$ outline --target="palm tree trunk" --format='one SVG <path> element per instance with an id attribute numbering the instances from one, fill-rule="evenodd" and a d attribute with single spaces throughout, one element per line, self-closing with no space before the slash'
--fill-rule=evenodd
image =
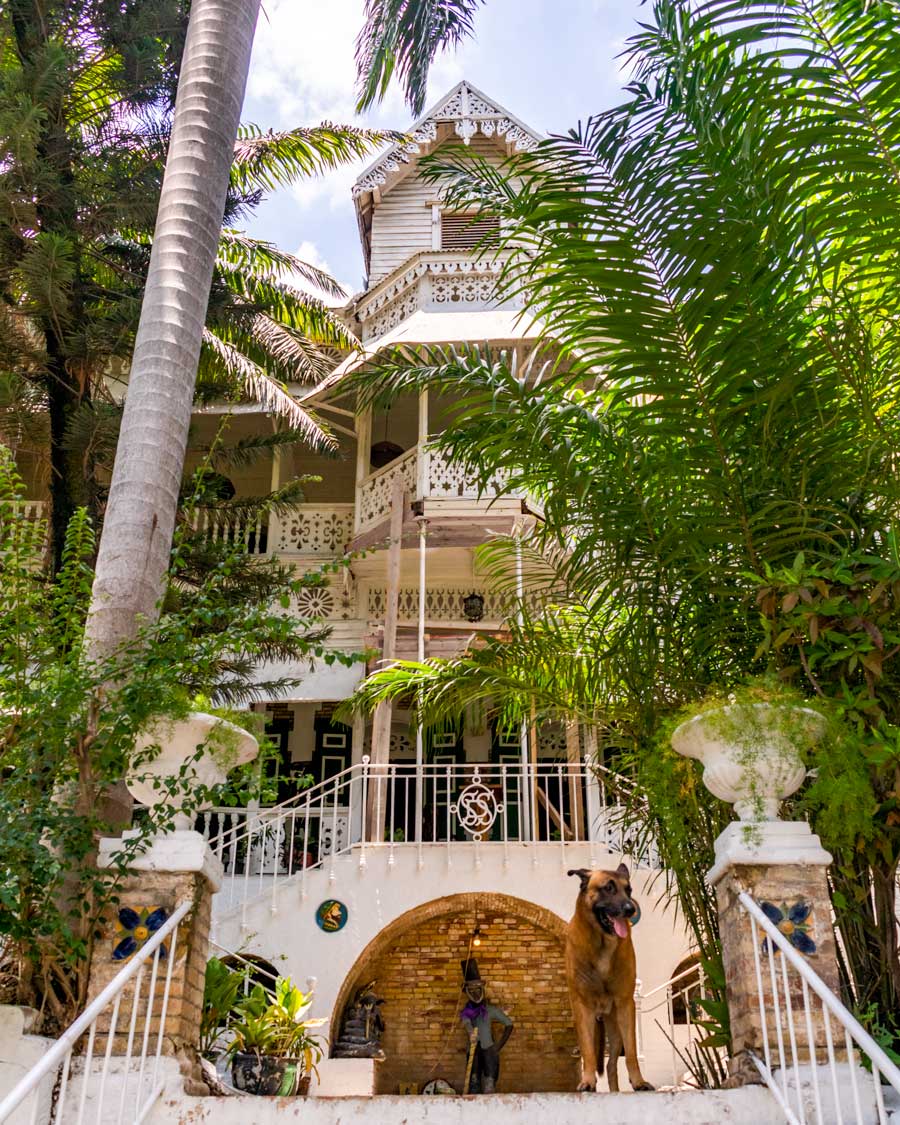
<path id="1" fill-rule="evenodd" d="M 235 142 L 248 71 L 259 0 L 193 0 L 158 216 L 104 525 L 99 545 L 87 639 L 93 657 L 103 657 L 134 635 L 139 619 L 154 620 L 169 560 L 201 342 Z"/>

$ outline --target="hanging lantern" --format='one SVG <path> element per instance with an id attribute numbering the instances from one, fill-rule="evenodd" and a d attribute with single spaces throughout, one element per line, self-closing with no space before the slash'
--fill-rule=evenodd
<path id="1" fill-rule="evenodd" d="M 370 464 L 375 469 L 379 469 L 384 467 L 394 460 L 404 452 L 403 448 L 395 443 L 385 440 L 373 444 L 370 449 Z"/>
<path id="2" fill-rule="evenodd" d="M 484 615 L 484 596 L 478 593 L 472 592 L 463 599 L 463 608 L 466 619 L 470 622 L 477 622 L 482 620 Z"/>
<path id="3" fill-rule="evenodd" d="M 383 468 L 392 462 L 404 452 L 403 447 L 394 442 L 388 440 L 388 429 L 390 414 L 390 408 L 386 408 L 384 415 L 384 431 L 382 440 L 372 444 L 370 448 L 370 466 L 376 470 Z"/>

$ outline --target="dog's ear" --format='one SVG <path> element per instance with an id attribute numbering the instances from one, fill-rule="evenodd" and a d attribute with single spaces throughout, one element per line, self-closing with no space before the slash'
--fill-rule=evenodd
<path id="1" fill-rule="evenodd" d="M 580 869 L 570 869 L 567 873 L 568 876 L 577 876 L 580 880 L 580 890 L 584 891 L 587 887 L 592 873 L 590 869 L 582 868 Z"/>
<path id="2" fill-rule="evenodd" d="M 623 863 L 618 866 L 615 874 L 621 879 L 628 881 L 630 878 L 630 873 L 628 867 Z"/>

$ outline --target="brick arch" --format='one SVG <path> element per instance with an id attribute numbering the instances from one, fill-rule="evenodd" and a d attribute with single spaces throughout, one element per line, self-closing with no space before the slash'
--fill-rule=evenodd
<path id="1" fill-rule="evenodd" d="M 444 1077 L 459 1088 L 465 1060 L 464 1038 L 458 1018 L 461 978 L 459 962 L 465 956 L 475 916 L 485 928 L 482 946 L 472 951 L 487 982 L 489 998 L 511 1012 L 517 1028 L 503 1055 L 500 1090 L 507 1092 L 575 1089 L 574 1037 L 563 968 L 566 923 L 552 911 L 511 895 L 472 891 L 436 899 L 411 909 L 387 925 L 362 951 L 339 989 L 332 1021 L 332 1039 L 339 1035 L 343 1010 L 357 988 L 377 978 L 376 991 L 387 998 L 384 1010 L 386 1061 L 377 1067 L 378 1093 L 396 1093 L 399 1081 L 414 1081 L 421 1085 L 430 1077 Z"/>

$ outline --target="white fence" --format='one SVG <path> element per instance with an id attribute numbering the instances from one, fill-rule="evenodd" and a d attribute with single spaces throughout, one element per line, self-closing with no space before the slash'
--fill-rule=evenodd
<path id="1" fill-rule="evenodd" d="M 426 764 L 419 768 L 412 763 L 372 764 L 368 758 L 271 809 L 213 809 L 199 817 L 197 824 L 224 865 L 226 874 L 225 896 L 233 909 L 269 892 L 275 905 L 281 884 L 297 876 L 304 888 L 308 872 L 356 848 L 364 868 L 367 848 L 389 849 L 438 847 L 451 850 L 460 843 L 508 849 L 519 844 L 559 849 L 563 861 L 569 844 L 589 842 L 611 852 L 635 855 L 645 866 L 659 866 L 654 847 L 639 838 L 643 828 L 630 817 L 626 825 L 623 810 L 607 793 L 605 774 L 580 762 L 550 762 L 525 765 L 519 762 Z"/>
<path id="2" fill-rule="evenodd" d="M 864 1125 L 889 1123 L 884 1094 L 885 1085 L 900 1095 L 900 1070 L 878 1045 L 749 894 L 742 892 L 738 899 L 750 918 L 763 1045 L 763 1057 L 753 1056 L 760 1074 L 783 1110 L 790 1125 Z"/>
<path id="3" fill-rule="evenodd" d="M 448 453 L 432 448 L 430 441 L 422 441 L 385 466 L 366 477 L 359 487 L 354 530 L 362 531 L 389 517 L 393 483 L 399 479 L 405 491 L 413 495 L 415 499 L 429 499 L 446 501 L 490 499 L 502 493 L 505 483 L 505 474 L 497 472 L 483 490 Z"/>
<path id="4" fill-rule="evenodd" d="M 326 558 L 337 557 L 343 554 L 352 536 L 354 504 L 295 505 L 280 511 L 261 515 L 244 513 L 239 510 L 200 508 L 193 511 L 190 516 L 191 526 L 206 539 L 242 545 L 251 554 L 295 554 Z"/>
<path id="5" fill-rule="evenodd" d="M 192 908 L 190 900 L 178 905 L 171 915 L 35 1065 L 0 1103 L 0 1123 L 5 1122 L 30 1095 L 32 1099 L 31 1125 L 81 1125 L 88 1121 L 104 1125 L 142 1122 L 162 1092 L 160 1065 L 179 925 Z M 48 1117 L 41 1113 L 40 1089 L 46 1077 L 55 1076 L 54 1098 Z"/>

